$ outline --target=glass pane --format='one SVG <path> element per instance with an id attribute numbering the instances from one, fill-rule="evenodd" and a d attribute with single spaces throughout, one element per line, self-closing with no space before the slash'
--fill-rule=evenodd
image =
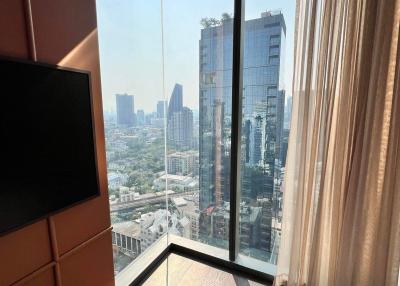
<path id="1" fill-rule="evenodd" d="M 294 0 L 284 1 L 266 1 L 250 0 L 246 2 L 245 12 L 243 79 L 242 153 L 241 160 L 241 191 L 239 227 L 240 239 L 240 253 L 271 263 L 276 265 L 281 232 L 283 185 L 287 147 L 290 128 L 291 97 L 289 93 L 291 86 L 293 58 L 293 43 L 295 4 Z"/>
<path id="2" fill-rule="evenodd" d="M 165 189 L 165 185 L 160 179 L 165 169 L 164 106 L 162 71 L 161 5 L 159 0 L 135 1 L 120 1 L 98 0 L 97 4 L 103 103 L 105 127 L 109 195 L 111 218 L 113 229 L 114 268 L 116 274 L 154 244 L 168 230 Z"/>
<path id="3" fill-rule="evenodd" d="M 171 224 L 170 233 L 178 236 L 223 248 L 228 249 L 229 221 L 230 133 L 231 135 L 232 57 L 233 0 L 209 1 L 166 0 L 164 4 L 165 58 L 165 80 L 166 92 L 169 98 L 167 120 L 167 157 L 169 201 L 169 210 L 176 222 Z"/>

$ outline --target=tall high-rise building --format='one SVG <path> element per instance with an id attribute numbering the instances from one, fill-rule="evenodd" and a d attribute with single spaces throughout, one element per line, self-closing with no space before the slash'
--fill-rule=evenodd
<path id="1" fill-rule="evenodd" d="M 145 123 L 145 115 L 144 110 L 140 109 L 141 110 L 137 110 L 136 119 L 136 124 L 139 125 L 144 125 Z"/>
<path id="2" fill-rule="evenodd" d="M 274 180 L 281 165 L 281 152 L 284 112 L 283 60 L 286 32 L 284 17 L 281 13 L 263 12 L 260 18 L 245 21 L 244 33 L 243 92 L 242 144 L 241 148 L 242 158 L 242 200 L 256 203 L 256 199 L 263 198 L 268 202 L 272 202 L 275 190 Z M 199 183 L 200 188 L 199 201 L 200 212 L 212 207 L 221 207 L 225 201 L 229 201 L 230 145 L 231 124 L 232 70 L 232 55 L 233 21 L 229 19 L 222 21 L 216 25 L 212 25 L 201 30 L 201 38 L 199 44 L 200 61 L 199 106 L 200 110 L 199 127 L 199 162 L 200 166 Z M 265 227 L 270 226 L 273 210 L 263 210 L 260 219 Z M 271 234 L 264 230 L 260 234 L 263 245 L 262 249 L 266 250 L 271 244 L 270 239 Z M 261 207 L 265 208 L 273 203 L 269 203 Z"/>
<path id="3" fill-rule="evenodd" d="M 230 128 L 232 85 L 231 86 L 232 64 L 232 36 L 233 20 L 226 20 L 220 25 L 212 27 L 208 27 L 201 30 L 201 38 L 199 42 L 199 72 L 200 76 L 199 87 L 199 162 L 200 166 L 199 175 L 199 184 L 200 188 L 199 199 L 199 207 L 201 211 L 211 206 L 221 206 L 223 200 L 228 201 L 227 195 L 229 194 L 229 173 L 230 169 L 229 162 Z"/>
<path id="4" fill-rule="evenodd" d="M 164 114 L 165 106 L 167 102 L 165 101 L 158 101 L 157 104 L 157 118 L 164 118 Z"/>
<path id="5" fill-rule="evenodd" d="M 173 113 L 181 111 L 183 107 L 183 89 L 182 85 L 178 84 L 175 84 L 173 91 L 171 95 L 168 107 L 168 113 L 167 115 L 169 120 L 173 115 Z"/>
<path id="6" fill-rule="evenodd" d="M 193 134 L 193 113 L 188 107 L 184 107 L 179 111 L 173 112 L 168 120 L 167 133 L 168 142 L 171 147 L 181 150 L 190 149 L 192 144 Z"/>
<path id="7" fill-rule="evenodd" d="M 183 107 L 183 102 L 182 85 L 178 84 L 175 84 L 170 100 L 168 107 L 167 122 L 167 137 L 169 146 L 176 149 L 183 150 L 190 149 L 192 145 L 193 135 L 193 112 L 187 107 Z"/>
<path id="8" fill-rule="evenodd" d="M 118 126 L 119 125 L 132 126 L 134 125 L 134 117 L 135 119 L 134 110 L 134 97 L 133 95 L 123 94 L 116 94 L 116 99 L 117 121 Z"/>

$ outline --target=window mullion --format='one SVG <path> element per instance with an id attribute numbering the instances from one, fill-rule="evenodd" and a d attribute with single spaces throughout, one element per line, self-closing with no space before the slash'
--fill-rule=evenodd
<path id="1" fill-rule="evenodd" d="M 240 168 L 242 113 L 243 72 L 243 49 L 244 7 L 245 0 L 235 0 L 234 5 L 233 39 L 233 55 L 232 78 L 232 116 L 231 151 L 231 161 L 230 184 L 230 214 L 229 237 L 229 257 L 230 261 L 235 261 L 239 250 L 239 223 L 241 174 Z"/>

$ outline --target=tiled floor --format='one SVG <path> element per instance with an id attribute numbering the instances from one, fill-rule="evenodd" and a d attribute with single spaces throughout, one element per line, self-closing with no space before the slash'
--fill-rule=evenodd
<path id="1" fill-rule="evenodd" d="M 171 254 L 164 261 L 145 282 L 143 285 L 148 286 L 228 286 L 232 285 L 239 286 L 259 286 L 264 284 L 258 283 L 236 275 L 220 270 L 199 262 L 175 254 Z"/>

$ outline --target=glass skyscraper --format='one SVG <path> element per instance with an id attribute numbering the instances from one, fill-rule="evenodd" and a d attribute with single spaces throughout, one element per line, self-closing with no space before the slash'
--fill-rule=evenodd
<path id="1" fill-rule="evenodd" d="M 174 113 L 175 112 L 179 112 L 182 110 L 183 106 L 183 89 L 182 85 L 178 84 L 175 84 L 173 91 L 171 95 L 170 100 L 168 107 L 168 111 L 167 118 L 170 119 L 171 119 Z"/>
<path id="2" fill-rule="evenodd" d="M 134 114 L 134 97 L 133 95 L 123 94 L 116 94 L 116 101 L 117 121 L 117 125 L 133 126 L 135 117 Z"/>
<path id="3" fill-rule="evenodd" d="M 165 114 L 164 110 L 166 103 L 166 101 L 158 101 L 157 104 L 157 118 L 164 118 L 164 112 Z"/>
<path id="4" fill-rule="evenodd" d="M 282 165 L 281 149 L 283 130 L 284 107 L 283 64 L 286 30 L 285 22 L 282 13 L 263 12 L 260 18 L 245 21 L 244 35 L 243 82 L 243 107 L 241 161 L 242 176 L 240 222 L 241 220 L 240 234 L 246 241 L 247 253 L 250 248 L 270 252 L 273 246 L 272 220 L 279 215 L 275 201 L 280 191 L 280 169 Z M 200 225 L 206 225 L 213 221 L 222 213 L 229 211 L 230 142 L 231 124 L 232 68 L 232 40 L 233 20 L 228 18 L 203 28 L 199 45 L 199 65 L 200 73 L 199 92 L 200 96 L 199 101 L 200 114 L 199 123 L 199 158 L 200 168 L 199 182 L 200 188 L 199 205 L 202 215 Z M 220 226 L 221 232 L 213 225 L 203 231 L 203 240 L 220 238 L 215 234 L 226 233 L 227 221 Z"/>
<path id="5" fill-rule="evenodd" d="M 183 107 L 183 87 L 179 84 L 175 84 L 170 100 L 168 107 L 167 122 L 167 135 L 169 147 L 180 150 L 186 150 L 190 149 L 192 145 L 193 135 L 193 112 L 187 107 Z"/>

